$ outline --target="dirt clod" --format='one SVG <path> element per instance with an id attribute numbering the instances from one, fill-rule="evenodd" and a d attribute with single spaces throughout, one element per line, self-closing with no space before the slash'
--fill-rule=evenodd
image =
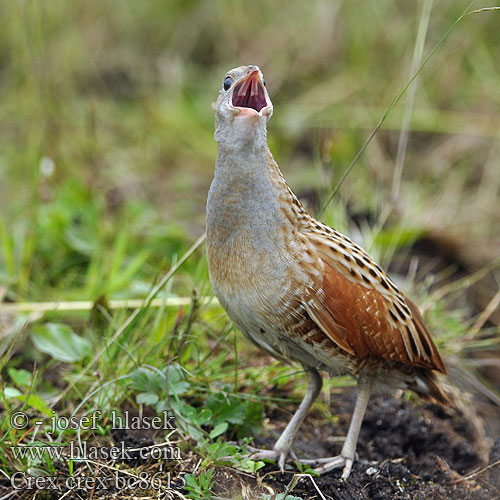
<path id="1" fill-rule="evenodd" d="M 313 479 L 325 498 L 339 500 L 467 500 L 487 500 L 500 499 L 500 491 L 490 471 L 467 477 L 486 465 L 485 457 L 479 456 L 481 447 L 474 428 L 458 410 L 426 403 L 420 404 L 386 396 L 377 396 L 371 400 L 361 432 L 358 447 L 359 457 L 347 482 L 340 479 L 341 470 L 333 471 Z M 337 429 L 330 423 L 321 422 L 313 412 L 303 424 L 303 431 L 297 440 L 295 450 L 298 456 L 331 456 L 339 453 L 342 443 L 326 437 L 346 434 L 354 402 L 354 391 L 347 391 L 335 397 L 331 410 L 338 417 L 339 423 Z M 301 479 L 291 494 L 307 499 L 320 498 L 311 481 Z M 268 484 L 278 493 L 283 491 L 290 482 L 292 474 L 271 474 Z M 267 435 L 259 444 L 267 446 L 273 442 Z M 263 473 L 275 471 L 276 465 L 267 465 Z"/>

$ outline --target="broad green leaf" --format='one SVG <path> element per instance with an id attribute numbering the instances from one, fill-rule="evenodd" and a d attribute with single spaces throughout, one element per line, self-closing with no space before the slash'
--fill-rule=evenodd
<path id="1" fill-rule="evenodd" d="M 226 422 L 225 422 L 218 424 L 210 433 L 210 438 L 213 439 L 222 434 L 226 431 L 228 427 L 228 423 Z"/>
<path id="2" fill-rule="evenodd" d="M 204 434 L 199 426 L 209 421 L 212 413 L 192 407 L 182 400 L 178 398 L 172 398 L 171 403 L 171 407 L 176 414 L 180 414 L 183 418 L 176 421 L 180 428 L 186 432 L 198 442 L 200 443 L 204 438 Z"/>
<path id="3" fill-rule="evenodd" d="M 250 459 L 245 459 L 237 464 L 236 463 L 236 468 L 243 471 L 255 474 L 258 470 L 262 468 L 266 465 L 264 461 L 254 461 Z"/>
<path id="4" fill-rule="evenodd" d="M 136 400 L 138 404 L 153 405 L 158 402 L 159 398 L 157 394 L 146 392 L 144 392 L 137 395 Z"/>
<path id="5" fill-rule="evenodd" d="M 184 477 L 187 486 L 192 487 L 190 488 L 195 489 L 199 488 L 198 485 L 198 483 L 195 475 L 190 473 L 189 473 L 184 476 Z"/>
<path id="6" fill-rule="evenodd" d="M 36 327 L 32 336 L 33 341 L 36 347 L 41 351 L 48 354 L 55 359 L 67 362 L 75 362 L 91 355 L 92 354 L 90 341 L 78 335 L 67 325 L 51 323 L 46 324 Z"/>
<path id="7" fill-rule="evenodd" d="M 160 373 L 145 367 L 140 367 L 132 372 L 131 377 L 133 388 L 139 392 L 150 393 L 160 393 L 166 389 L 164 376 Z"/>
<path id="8" fill-rule="evenodd" d="M 241 424 L 244 419 L 246 410 L 248 403 L 239 399 L 225 396 L 224 394 L 216 393 L 209 396 L 206 406 L 213 411 L 215 421 L 213 425 L 226 421 L 233 424 Z"/>
<path id="9" fill-rule="evenodd" d="M 22 394 L 17 388 L 13 387 L 5 387 L 3 391 L 4 395 L 6 399 L 15 398 L 16 398 L 22 395 Z"/>
<path id="10" fill-rule="evenodd" d="M 22 369 L 18 369 L 11 367 L 7 371 L 12 381 L 18 386 L 25 387 L 30 387 L 31 383 L 32 374 L 26 370 Z"/>
<path id="11" fill-rule="evenodd" d="M 185 381 L 183 375 L 181 368 L 177 365 L 173 364 L 168 367 L 166 375 L 168 376 L 168 391 L 170 395 L 179 395 L 184 393 L 188 390 L 190 386 L 189 382 Z"/>

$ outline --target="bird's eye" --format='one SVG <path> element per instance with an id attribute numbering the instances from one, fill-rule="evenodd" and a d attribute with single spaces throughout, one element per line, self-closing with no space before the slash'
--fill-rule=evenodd
<path id="1" fill-rule="evenodd" d="M 266 82 L 263 78 L 262 81 L 262 82 L 265 87 L 266 87 Z"/>
<path id="2" fill-rule="evenodd" d="M 224 90 L 226 91 L 230 88 L 233 81 L 231 77 L 230 78 L 229 76 L 224 79 L 223 86 Z"/>

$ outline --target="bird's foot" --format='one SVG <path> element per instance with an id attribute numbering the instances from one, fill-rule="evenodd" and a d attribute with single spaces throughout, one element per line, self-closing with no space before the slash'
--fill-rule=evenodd
<path id="1" fill-rule="evenodd" d="M 289 459 L 296 460 L 297 458 L 294 452 L 289 449 L 285 450 L 277 449 L 276 448 L 271 450 L 255 448 L 251 446 L 247 445 L 246 446 L 250 453 L 247 457 L 254 461 L 261 460 L 268 460 L 277 461 L 279 467 L 281 472 L 284 473 L 285 464 Z"/>
<path id="2" fill-rule="evenodd" d="M 347 479 L 350 475 L 355 458 L 353 457 L 346 457 L 342 455 L 339 455 L 335 457 L 330 457 L 314 459 L 300 459 L 300 463 L 314 467 L 315 472 L 321 475 L 326 473 L 337 468 L 343 467 L 342 479 Z"/>

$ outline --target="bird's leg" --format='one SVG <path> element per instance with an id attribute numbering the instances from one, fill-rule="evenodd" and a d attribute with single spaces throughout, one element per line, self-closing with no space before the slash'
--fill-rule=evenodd
<path id="1" fill-rule="evenodd" d="M 347 479 L 350 474 L 354 460 L 359 434 L 364 417 L 371 392 L 371 381 L 361 379 L 359 382 L 359 389 L 351 421 L 346 440 L 342 449 L 341 454 L 345 459 L 345 464 L 342 475 L 342 479 Z"/>
<path id="2" fill-rule="evenodd" d="M 308 379 L 308 384 L 306 393 L 298 409 L 276 442 L 272 450 L 257 450 L 249 456 L 254 460 L 263 459 L 278 459 L 278 463 L 281 471 L 283 472 L 286 459 L 290 452 L 290 448 L 292 444 L 293 440 L 310 409 L 313 403 L 320 393 L 322 385 L 322 379 L 318 371 L 312 368 L 307 368 L 306 371 Z"/>
<path id="3" fill-rule="evenodd" d="M 324 464 L 314 470 L 320 475 L 336 468 L 344 466 L 342 478 L 346 480 L 349 476 L 355 459 L 356 448 L 360 430 L 370 396 L 372 385 L 371 380 L 360 379 L 358 386 L 358 392 L 354 410 L 347 436 L 340 455 L 336 457 L 325 458 L 313 460 L 301 460 L 302 463 L 315 465 L 320 463 Z"/>

